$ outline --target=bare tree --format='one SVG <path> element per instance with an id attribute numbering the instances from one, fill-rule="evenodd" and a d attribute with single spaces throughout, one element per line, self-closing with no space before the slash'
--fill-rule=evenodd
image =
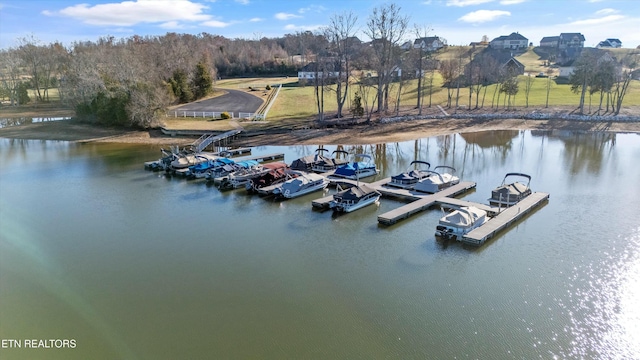
<path id="1" fill-rule="evenodd" d="M 353 44 L 355 31 L 358 18 L 351 12 L 331 16 L 329 25 L 325 30 L 325 35 L 330 44 L 330 47 L 335 55 L 335 62 L 337 79 L 335 89 L 337 104 L 337 117 L 341 119 L 343 109 L 349 90 L 349 78 L 351 67 L 351 58 L 353 54 Z"/>
<path id="2" fill-rule="evenodd" d="M 637 54 L 635 54 L 623 59 L 618 63 L 619 65 L 615 78 L 615 82 L 613 86 L 613 99 L 614 115 L 619 115 L 624 98 L 627 93 L 633 74 L 638 65 L 638 61 Z"/>
<path id="3" fill-rule="evenodd" d="M 525 107 L 528 108 L 529 104 L 529 95 L 533 85 L 533 77 L 529 74 L 527 74 L 525 78 L 524 84 L 525 98 Z"/>
<path id="4" fill-rule="evenodd" d="M 394 75 L 399 46 L 399 42 L 403 39 L 408 23 L 408 17 L 400 15 L 400 6 L 394 4 L 384 5 L 379 8 L 374 8 L 367 22 L 367 27 L 364 32 L 372 41 L 375 59 L 375 69 L 377 73 L 378 81 L 377 95 L 378 103 L 378 112 L 386 111 L 388 109 L 389 93 L 389 87 Z"/>
<path id="5" fill-rule="evenodd" d="M 443 84 L 447 89 L 447 107 L 450 108 L 452 103 L 452 99 L 453 85 L 454 81 L 459 77 L 460 68 L 458 59 L 455 58 L 451 59 L 447 59 L 440 62 L 440 72 L 443 79 Z"/>
<path id="6" fill-rule="evenodd" d="M 418 53 L 417 58 L 416 75 L 418 79 L 417 86 L 417 102 L 416 106 L 418 109 L 418 114 L 422 115 L 423 97 L 424 90 L 423 88 L 424 70 L 426 62 L 424 58 L 424 53 L 429 57 L 430 52 L 428 50 L 425 52 L 424 46 L 428 46 L 425 44 L 412 48 Z M 428 26 L 424 26 L 414 25 L 414 29 L 415 35 L 417 39 L 426 38 L 432 29 Z"/>
<path id="7" fill-rule="evenodd" d="M 18 100 L 18 88 L 20 84 L 20 77 L 23 64 L 22 60 L 15 49 L 6 49 L 4 50 L 0 50 L 0 76 L 2 83 L 2 87 L 5 93 L 9 95 L 9 100 L 11 105 L 19 105 Z"/>

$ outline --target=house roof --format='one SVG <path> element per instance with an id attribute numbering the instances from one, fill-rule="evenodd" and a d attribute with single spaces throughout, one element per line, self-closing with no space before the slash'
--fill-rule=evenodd
<path id="1" fill-rule="evenodd" d="M 505 67 L 511 64 L 513 64 L 519 68 L 524 69 L 525 67 L 523 64 L 516 59 L 512 57 L 509 59 L 501 65 L 501 67 Z"/>
<path id="2" fill-rule="evenodd" d="M 605 40 L 611 43 L 616 42 L 620 44 L 621 44 L 621 41 L 619 39 L 615 38 L 609 38 Z"/>
<path id="3" fill-rule="evenodd" d="M 492 40 L 492 42 L 495 41 L 514 40 L 523 40 L 527 41 L 528 39 L 520 34 L 515 32 L 514 32 L 509 35 L 503 35 L 496 38 Z"/>
<path id="4" fill-rule="evenodd" d="M 433 42 L 440 39 L 436 36 L 433 37 L 425 37 L 419 38 L 414 41 L 414 45 L 424 44 L 427 46 L 432 46 Z"/>
<path id="5" fill-rule="evenodd" d="M 544 42 L 550 42 L 559 41 L 560 36 L 545 36 L 547 37 L 543 37 L 540 41 L 541 43 Z"/>
<path id="6" fill-rule="evenodd" d="M 580 33 L 561 33 L 559 37 L 561 40 L 565 40 L 566 41 L 571 40 L 575 37 L 578 37 L 580 41 L 585 41 L 585 37 Z"/>

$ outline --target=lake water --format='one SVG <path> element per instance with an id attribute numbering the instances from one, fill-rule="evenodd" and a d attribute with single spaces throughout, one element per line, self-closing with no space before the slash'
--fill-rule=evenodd
<path id="1" fill-rule="evenodd" d="M 143 163 L 161 157 L 158 147 L 0 139 L 0 338 L 4 340 L 0 359 L 231 359 L 240 358 L 299 359 L 461 359 L 640 358 L 640 135 L 632 134 L 508 131 L 498 131 L 428 138 L 404 143 L 351 147 L 345 150 L 372 154 L 384 177 L 404 171 L 416 157 L 436 165 L 454 166 L 462 180 L 476 181 L 478 187 L 463 199 L 484 203 L 508 171 L 532 174 L 531 188 L 552 194 L 548 203 L 479 248 L 435 240 L 434 233 L 441 211 L 435 208 L 390 227 L 377 225 L 377 215 L 404 204 L 383 198 L 379 204 L 341 216 L 312 210 L 311 201 L 322 196 L 321 192 L 284 202 L 248 195 L 243 191 L 222 192 L 199 181 L 189 181 L 143 170 Z M 314 152 L 315 146 L 255 147 L 252 154 L 285 152 L 287 162 Z M 74 339 L 74 349 L 26 349 L 24 339 Z M 9 348 L 9 339 L 20 340 L 22 348 Z"/>

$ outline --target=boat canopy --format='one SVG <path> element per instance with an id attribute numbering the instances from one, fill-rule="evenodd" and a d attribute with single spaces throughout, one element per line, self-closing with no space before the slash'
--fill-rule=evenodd
<path id="1" fill-rule="evenodd" d="M 486 212 L 473 206 L 463 207 L 448 214 L 443 217 L 440 221 L 440 223 L 448 225 L 461 226 L 467 227 L 473 225 L 477 221 L 482 218 L 486 216 Z"/>
<path id="2" fill-rule="evenodd" d="M 503 199 L 509 199 L 508 195 L 514 196 L 518 196 L 528 193 L 529 189 L 527 185 L 517 182 L 501 186 L 492 191 L 492 197 L 497 200 L 501 195 Z"/>
<path id="3" fill-rule="evenodd" d="M 402 181 L 417 180 L 423 177 L 424 177 L 424 172 L 421 172 L 417 170 L 411 170 L 411 171 L 392 176 L 392 180 L 397 182 Z"/>
<path id="4" fill-rule="evenodd" d="M 357 201 L 366 196 L 372 193 L 376 193 L 376 190 L 366 185 L 362 184 L 361 185 L 352 187 L 342 192 L 335 194 L 334 197 L 339 198 L 343 200 L 348 200 Z"/>

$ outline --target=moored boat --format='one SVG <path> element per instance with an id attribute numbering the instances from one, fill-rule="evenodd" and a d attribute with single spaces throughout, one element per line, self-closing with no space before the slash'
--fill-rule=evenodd
<path id="1" fill-rule="evenodd" d="M 239 188 L 245 186 L 250 180 L 258 177 L 280 167 L 287 167 L 287 164 L 280 162 L 273 162 L 275 163 L 262 164 L 258 165 L 258 166 L 240 170 L 231 173 L 227 176 L 220 179 L 220 189 L 234 189 Z"/>
<path id="2" fill-rule="evenodd" d="M 269 169 L 269 171 L 256 177 L 252 178 L 244 185 L 248 192 L 259 192 L 265 194 L 261 189 L 270 187 L 284 182 L 288 179 L 298 176 L 299 172 L 295 171 L 291 171 L 290 167 L 286 164 L 282 162 L 277 162 L 273 163 L 265 164 L 264 167 Z"/>
<path id="3" fill-rule="evenodd" d="M 428 162 L 417 160 L 413 160 L 410 165 L 409 168 L 402 173 L 391 177 L 391 181 L 387 185 L 400 188 L 407 189 L 411 189 L 422 179 L 429 176 L 431 174 L 429 170 L 430 166 Z M 418 167 L 421 164 L 423 168 Z"/>
<path id="4" fill-rule="evenodd" d="M 492 206 L 509 207 L 514 205 L 527 196 L 531 194 L 530 184 L 531 176 L 523 173 L 507 173 L 503 179 L 502 184 L 493 190 L 489 201 Z M 507 177 L 521 177 L 527 179 L 526 183 L 515 181 L 507 184 Z"/>
<path id="5" fill-rule="evenodd" d="M 435 193 L 451 186 L 459 183 L 460 181 L 459 177 L 455 176 L 456 169 L 452 167 L 442 165 L 440 166 L 436 166 L 433 171 L 429 171 L 429 175 L 421 180 L 414 186 L 414 190 L 429 193 Z"/>
<path id="6" fill-rule="evenodd" d="M 205 177 L 208 181 L 220 181 L 224 177 L 228 175 L 237 171 L 244 170 L 260 166 L 259 165 L 259 162 L 255 160 L 245 160 L 225 165 L 211 169 L 206 172 Z"/>
<path id="7" fill-rule="evenodd" d="M 353 161 L 343 165 L 336 168 L 332 176 L 335 176 L 355 180 L 373 176 L 377 175 L 379 171 L 376 166 L 372 161 L 371 156 L 364 154 L 357 154 L 353 157 L 356 159 L 361 158 L 367 161 Z"/>
<path id="8" fill-rule="evenodd" d="M 273 193 L 277 196 L 289 199 L 325 189 L 329 183 L 329 180 L 325 177 L 321 175 L 313 173 L 304 173 L 294 178 L 287 180 L 279 187 L 275 189 Z"/>
<path id="9" fill-rule="evenodd" d="M 169 167 L 168 167 L 167 171 L 179 172 L 184 175 L 190 166 L 196 165 L 206 161 L 213 161 L 219 157 L 211 153 L 198 152 L 186 152 L 182 151 L 184 152 L 177 153 L 175 157 L 171 162 Z"/>
<path id="10" fill-rule="evenodd" d="M 372 204 L 377 202 L 381 198 L 381 193 L 365 184 L 358 184 L 358 185 L 339 192 L 333 195 L 333 199 L 328 206 L 336 212 L 351 212 Z"/>
<path id="11" fill-rule="evenodd" d="M 343 159 L 339 159 L 336 154 L 343 154 L 348 156 L 348 152 L 340 150 L 335 150 L 337 151 L 333 151 L 332 156 L 326 156 L 321 153 L 318 154 L 318 158 L 316 162 L 312 166 L 312 171 L 319 173 L 323 173 L 335 170 L 338 167 L 348 163 L 346 157 Z M 320 152 L 329 150 L 323 149 L 318 149 L 319 153 Z"/>
<path id="12" fill-rule="evenodd" d="M 465 206 L 454 210 L 444 216 L 440 219 L 436 228 L 435 235 L 444 239 L 461 241 L 464 235 L 465 235 L 472 230 L 484 224 L 487 220 L 487 214 L 485 211 L 473 206 Z"/>
<path id="13" fill-rule="evenodd" d="M 218 168 L 227 165 L 233 165 L 234 161 L 230 159 L 226 158 L 218 158 L 214 160 L 209 159 L 205 157 L 205 161 L 189 167 L 186 176 L 190 178 L 204 178 L 208 172 L 213 171 Z"/>

